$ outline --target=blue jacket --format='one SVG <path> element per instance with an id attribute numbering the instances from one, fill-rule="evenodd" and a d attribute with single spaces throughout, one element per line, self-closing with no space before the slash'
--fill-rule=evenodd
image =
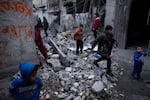
<path id="1" fill-rule="evenodd" d="M 21 75 L 21 76 L 22 77 L 13 79 L 9 87 L 10 93 L 12 93 L 12 94 L 14 98 L 14 100 L 39 100 L 40 98 L 40 89 L 42 85 L 42 81 L 41 81 L 40 77 L 37 77 L 35 81 L 33 82 L 29 82 L 28 80 L 30 77 L 32 73 L 33 69 L 35 65 L 31 63 L 21 63 L 19 67 Z"/>
<path id="2" fill-rule="evenodd" d="M 146 54 L 142 52 L 136 52 L 138 51 L 134 52 L 134 66 L 143 66 L 144 64 L 144 58 L 146 55 Z"/>

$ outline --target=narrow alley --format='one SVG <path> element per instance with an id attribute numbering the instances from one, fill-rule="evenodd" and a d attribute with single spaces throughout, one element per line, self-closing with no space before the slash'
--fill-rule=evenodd
<path id="1" fill-rule="evenodd" d="M 39 99 L 33 99 L 38 100 L 150 100 L 150 61 L 150 37 L 149 21 L 150 15 L 150 6 L 148 6 L 148 0 L 142 2 L 141 4 L 140 0 L 129 0 L 125 1 L 119 0 L 11 0 L 0 0 L 0 73 L 0 100 L 17 100 L 12 98 L 17 91 L 24 91 L 33 87 L 31 86 L 22 88 L 22 90 L 19 88 L 13 92 L 9 89 L 16 86 L 10 82 L 15 79 L 23 79 L 23 74 L 20 67 L 22 62 L 30 62 L 38 65 L 37 76 L 40 77 L 42 84 L 39 93 Z M 141 47 L 143 51 L 146 55 L 143 59 L 144 64 L 142 67 L 140 79 L 134 78 L 131 75 L 134 63 L 134 55 L 137 50 L 137 47 Z M 97 61 L 103 57 L 102 50 L 105 50 L 105 46 L 109 48 L 110 44 L 108 39 L 104 40 L 99 37 L 104 37 L 108 26 L 110 24 L 113 34 L 112 36 L 114 40 L 112 47 L 111 54 L 108 54 L 109 50 L 106 50 L 108 58 L 101 61 Z M 137 18 L 135 18 L 137 10 L 134 9 L 140 5 L 145 8 L 139 10 L 141 18 L 140 25 L 142 26 L 137 28 Z M 75 36 L 76 32 L 83 36 L 79 42 Z M 110 57 L 110 73 L 108 73 L 109 69 L 109 59 Z M 98 52 L 100 48 L 102 52 Z M 37 88 L 34 93 L 38 91 Z M 32 75 L 34 70 L 33 69 L 31 75 Z M 30 95 L 26 95 L 27 98 Z"/>

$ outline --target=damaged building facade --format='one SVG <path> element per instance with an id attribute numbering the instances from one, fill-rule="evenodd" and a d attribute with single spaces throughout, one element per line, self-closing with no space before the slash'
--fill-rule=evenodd
<path id="1" fill-rule="evenodd" d="M 96 12 L 98 12 L 101 18 L 102 27 L 109 24 L 113 26 L 114 28 L 114 35 L 116 39 L 118 42 L 118 46 L 121 48 L 125 48 L 139 46 L 143 46 L 147 48 L 149 41 L 150 37 L 149 33 L 150 31 L 148 27 L 149 27 L 150 6 L 149 5 L 148 0 L 141 1 L 139 0 L 125 0 L 127 1 L 121 0 L 72 0 L 56 0 L 50 1 L 52 0 L 47 0 L 47 4 L 46 2 L 45 4 L 46 0 L 39 0 L 40 2 L 41 7 L 42 5 L 42 1 L 44 6 L 45 5 L 47 10 L 49 10 L 52 8 L 56 11 L 59 16 L 59 18 L 62 29 L 59 29 L 61 32 L 67 29 L 71 29 L 67 27 L 70 26 L 77 26 L 76 20 L 79 19 L 81 20 L 84 19 L 87 21 L 81 23 L 88 25 L 90 29 L 92 22 L 92 15 Z M 87 13 L 87 15 L 83 17 L 85 18 L 80 18 L 78 14 L 82 14 L 80 13 Z M 67 25 L 63 25 L 63 23 L 68 21 Z M 68 16 L 69 17 L 64 17 L 64 16 Z M 57 27 L 58 29 L 58 24 Z"/>

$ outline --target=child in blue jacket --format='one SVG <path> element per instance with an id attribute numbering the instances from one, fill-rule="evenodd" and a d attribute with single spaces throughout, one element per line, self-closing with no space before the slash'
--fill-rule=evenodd
<path id="1" fill-rule="evenodd" d="M 9 88 L 9 90 L 12 95 L 14 99 L 15 100 L 40 100 L 40 90 L 42 86 L 42 82 L 40 77 L 37 77 L 37 72 L 39 65 L 37 65 L 30 63 L 28 63 L 24 62 L 26 63 L 21 63 L 19 67 L 20 72 L 21 76 L 20 78 L 16 78 L 11 81 Z"/>
<path id="2" fill-rule="evenodd" d="M 141 76 L 142 68 L 144 64 L 144 58 L 146 55 L 146 53 L 144 53 L 141 47 L 137 47 L 137 49 L 134 53 L 134 61 L 133 70 L 131 74 L 131 76 L 136 78 L 137 79 L 141 79 Z M 135 75 L 136 75 L 136 76 L 135 77 Z"/>

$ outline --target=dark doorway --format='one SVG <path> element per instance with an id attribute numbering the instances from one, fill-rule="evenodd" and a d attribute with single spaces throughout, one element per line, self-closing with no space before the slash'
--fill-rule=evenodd
<path id="1" fill-rule="evenodd" d="M 143 46 L 147 46 L 148 44 L 149 39 L 150 41 L 150 13 L 149 15 L 150 11 L 150 5 L 149 0 L 133 0 L 132 4 L 131 5 L 129 20 L 128 26 L 127 41 L 127 47 Z"/>

